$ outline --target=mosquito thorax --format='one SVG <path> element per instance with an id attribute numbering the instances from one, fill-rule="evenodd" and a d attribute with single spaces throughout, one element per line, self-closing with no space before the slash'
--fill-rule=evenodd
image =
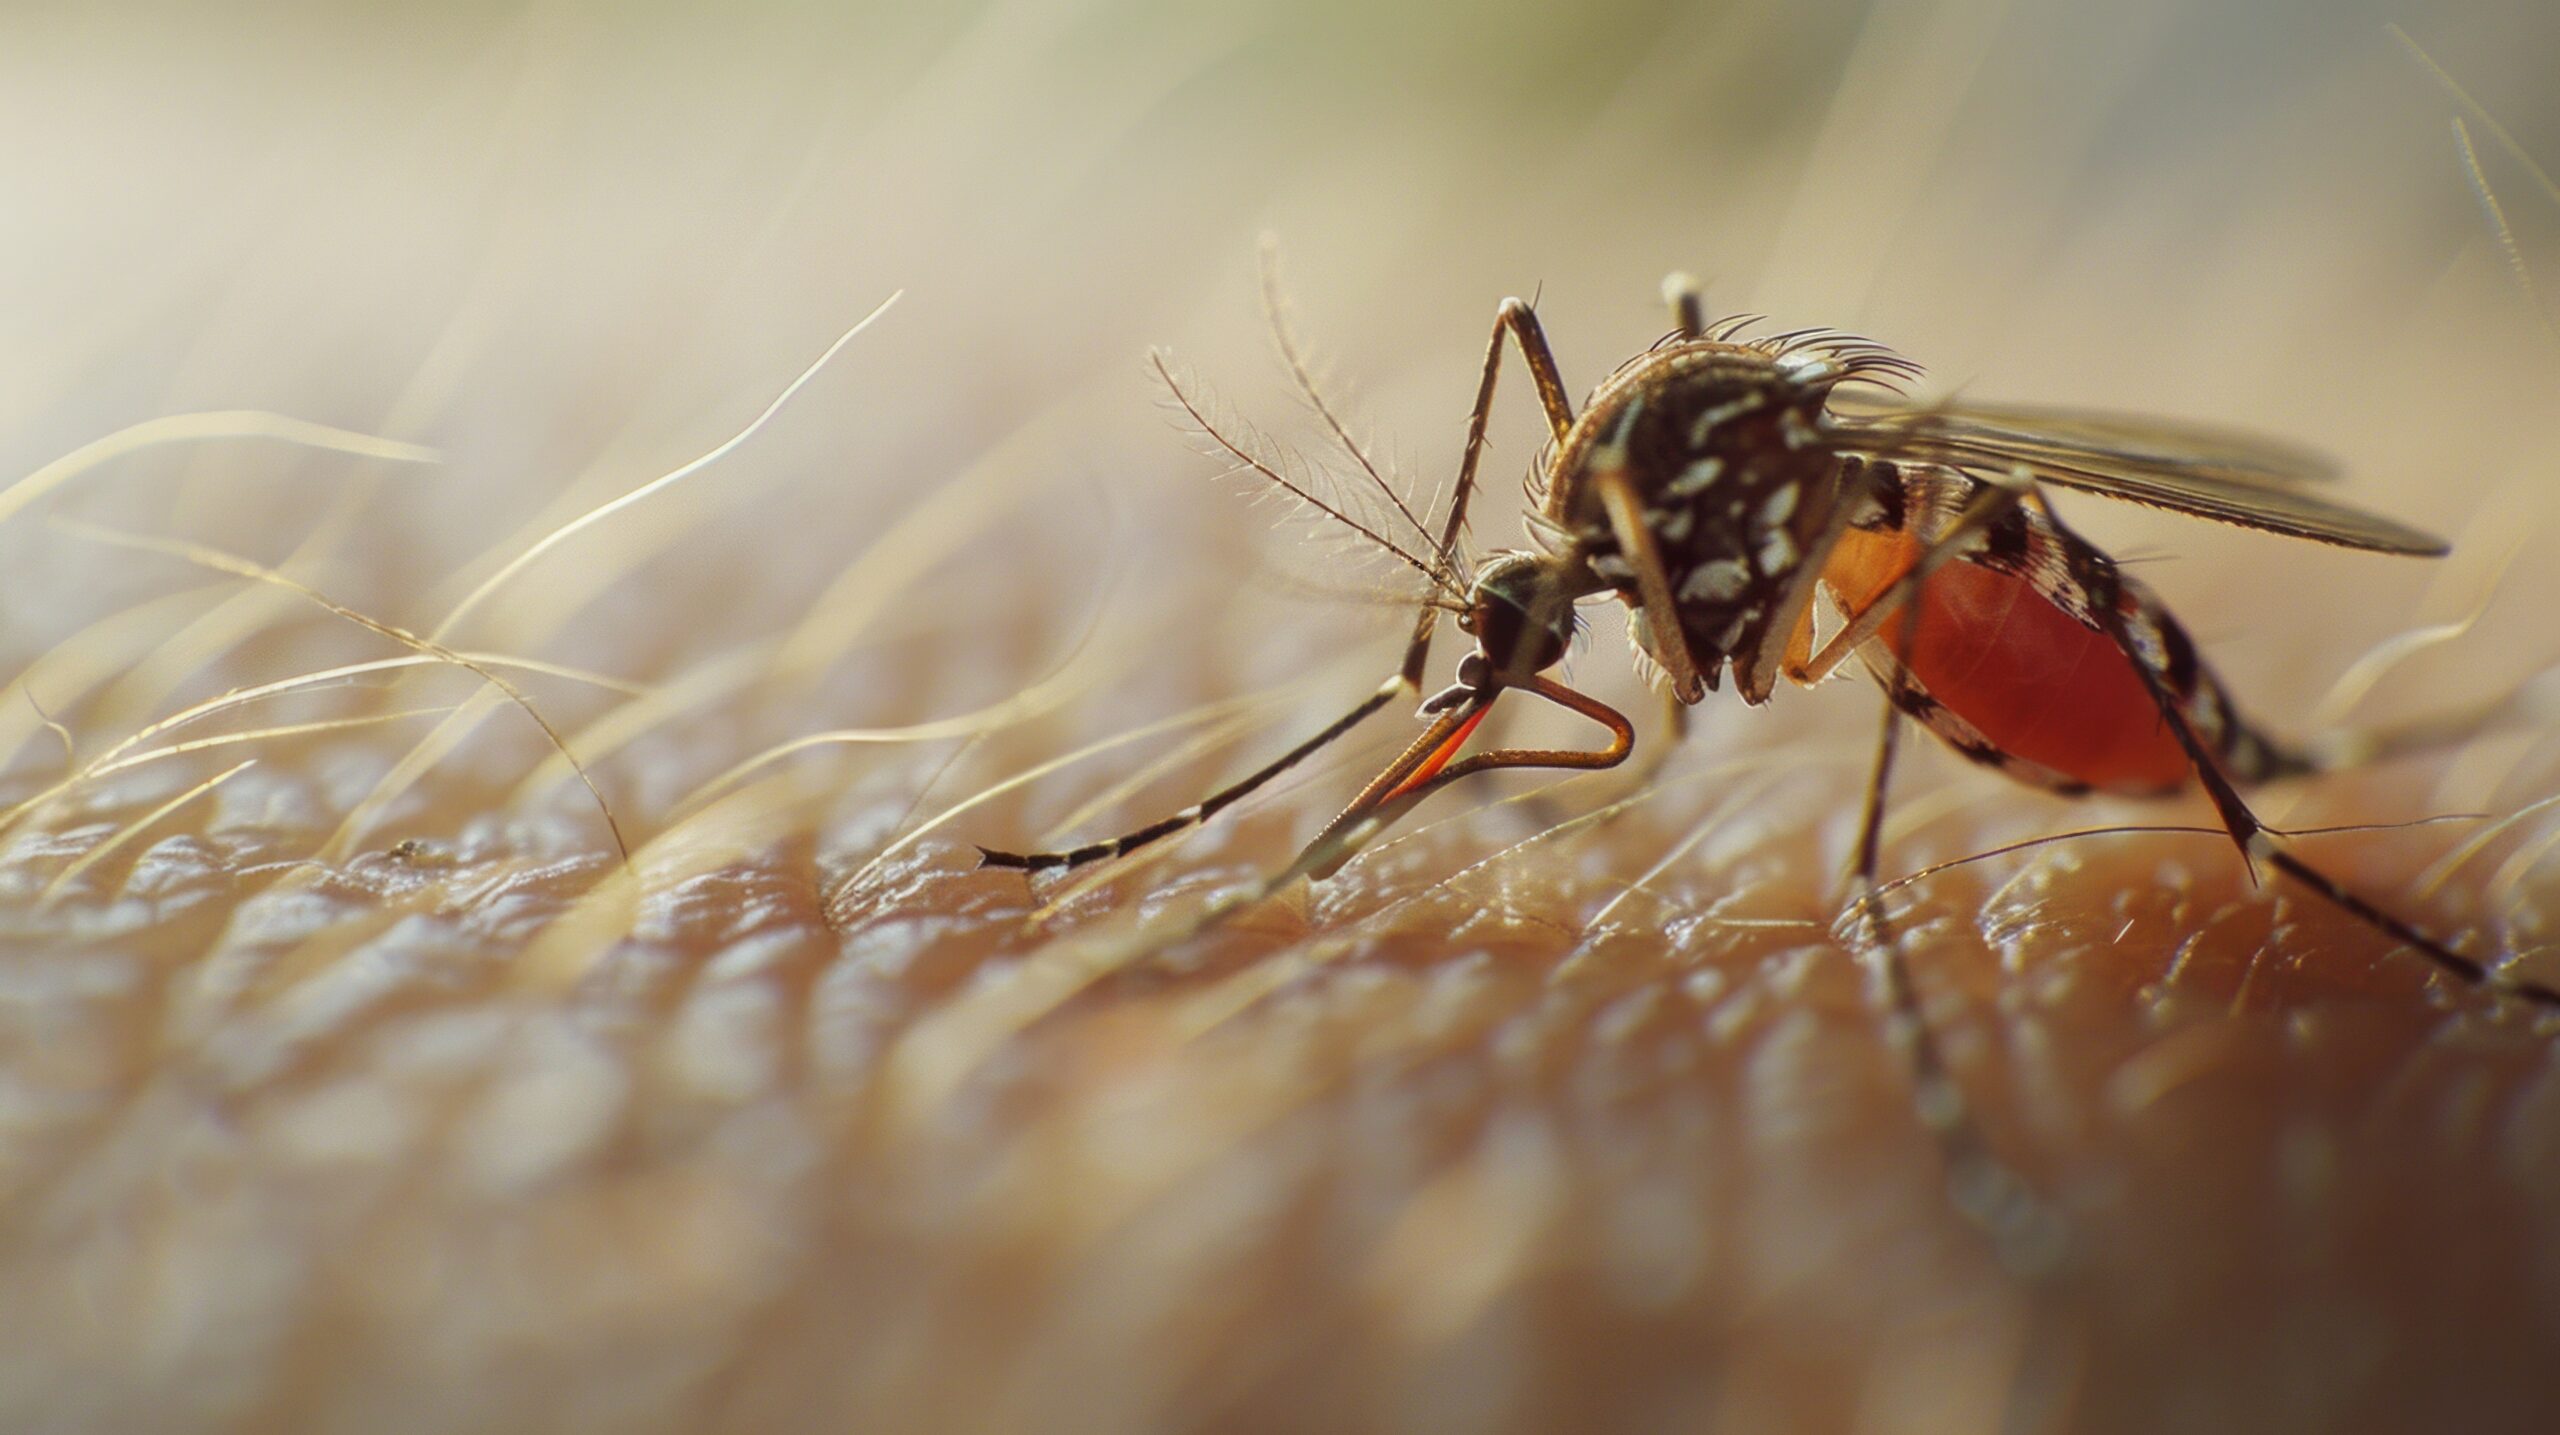
<path id="1" fill-rule="evenodd" d="M 1550 547 L 1588 565 L 1600 583 L 1641 609 L 1640 578 L 1602 496 L 1602 477 L 1623 477 L 1634 496 L 1683 632 L 1666 636 L 1640 624 L 1637 640 L 1658 657 L 1664 643 L 1683 640 L 1699 674 L 1700 688 L 1680 695 L 1694 702 L 1732 665 L 1745 700 L 1758 703 L 1775 687 L 1771 633 L 1801 600 L 1796 575 L 1817 538 L 1838 482 L 1839 460 L 1825 433 L 1825 405 L 1842 367 L 1821 355 L 1697 339 L 1658 348 L 1629 363 L 1601 386 L 1554 454 L 1543 518 Z"/>

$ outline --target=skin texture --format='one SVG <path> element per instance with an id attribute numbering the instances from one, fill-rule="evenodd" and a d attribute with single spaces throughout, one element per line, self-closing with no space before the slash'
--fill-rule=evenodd
<path id="1" fill-rule="evenodd" d="M 2511 690 L 2550 661 L 2553 346 L 2466 192 L 2442 88 L 2339 6 L 2093 20 L 2034 5 L 1901 16 L 1508 17 L 1472 35 L 1225 10 L 997 11 L 919 28 L 798 11 L 699 31 L 567 10 L 511 19 L 268 16 L 182 37 L 32 24 L 1 93 L 37 221 L 15 253 L 4 412 L 18 474 L 145 418 L 262 406 L 442 450 L 433 469 L 253 438 L 173 441 L 90 468 L 0 521 L 1 805 L 45 798 L 0 829 L 0 1421 L 31 1430 L 2342 1430 L 2547 1428 L 2560 1315 L 2560 1071 L 2550 1030 L 2431 977 L 2370 927 L 2249 875 L 2214 835 L 2089 838 L 1966 866 L 1892 893 L 1935 1026 L 1990 1143 L 2068 1223 L 2029 1271 L 1958 1214 L 1853 946 L 1830 933 L 1880 699 L 1863 679 L 1698 708 L 1689 740 L 1655 773 L 1458 786 L 1336 875 L 1186 936 L 1201 905 L 1272 870 L 1418 728 L 1406 704 L 1205 829 L 1084 879 L 976 871 L 971 848 L 1104 836 L 1179 808 L 1352 705 L 1392 668 L 1410 616 L 1334 597 L 1395 576 L 1246 510 L 1148 406 L 1144 345 L 1171 340 L 1281 443 L 1328 454 L 1258 351 L 1251 236 L 1277 223 L 1307 272 L 1303 303 L 1420 498 L 1448 471 L 1494 303 L 1534 288 L 1575 395 L 1660 332 L 1659 272 L 1699 268 L 1717 305 L 1866 329 L 1985 395 L 2179 410 L 2296 433 L 2349 457 L 2354 498 L 2458 539 L 2433 568 L 2061 499 L 2076 528 L 2143 567 L 2256 716 L 2305 732 L 2329 683 L 2392 634 L 2485 613 L 2393 669 L 2357 721 L 2440 712 Z M 2303 839 L 2298 851 L 2468 951 L 2554 973 L 2553 746 L 2539 724 L 2264 795 L 2286 828 L 2483 811 L 2502 819 Z M 2210 822 L 2200 803 L 2058 802 L 1905 737 L 1889 873 L 2085 825 Z M 2553 24 L 2523 5 L 2495 18 L 2400 17 L 2529 141 Z M 734 435 L 844 330 L 900 285 L 907 296 L 731 457 L 508 563 Z M 1519 385 L 1503 395 L 1478 544 L 1506 544 L 1538 423 Z M 1568 670 L 1659 735 L 1610 613 Z M 192 551 L 109 545 L 61 517 L 248 556 L 377 625 Z M 153 730 L 220 695 L 349 663 L 420 659 Z M 2482 144 L 2527 260 L 2543 198 Z M 1570 715 L 1505 715 L 1486 738 L 1585 741 Z M 1539 214 L 1538 169 L 1576 175 L 1583 206 Z M 104 771 L 119 758 L 237 732 L 264 735 Z M 67 133 L 115 158 L 44 164 Z"/>

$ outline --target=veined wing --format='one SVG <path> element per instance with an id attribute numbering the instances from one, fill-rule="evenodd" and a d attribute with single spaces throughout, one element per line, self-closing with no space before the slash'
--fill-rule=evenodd
<path id="1" fill-rule="evenodd" d="M 1829 411 L 1836 431 L 1849 447 L 1986 474 L 2023 468 L 2039 481 L 2277 533 L 2376 552 L 2437 557 L 2449 550 L 2444 541 L 2415 528 L 2325 497 L 2313 485 L 2336 475 L 2335 465 L 2318 453 L 2222 427 L 2072 410 L 1953 403 L 1937 406 L 1898 403 L 1874 394 L 1835 394 Z"/>

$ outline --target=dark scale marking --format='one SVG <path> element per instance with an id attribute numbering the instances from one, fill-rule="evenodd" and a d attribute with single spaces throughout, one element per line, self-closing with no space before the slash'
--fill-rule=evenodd
<path id="1" fill-rule="evenodd" d="M 2148 613 L 2161 640 L 2165 662 L 2163 675 L 2172 692 L 2183 696 L 2196 694 L 2202 674 L 2197 650 L 2182 625 L 2157 605 L 2149 605 Z"/>
<path id="2" fill-rule="evenodd" d="M 2313 765 L 2298 749 L 2251 724 L 2219 679 L 2204 662 L 2185 627 L 2143 587 L 2090 550 L 2095 563 L 2106 564 L 2107 581 L 2115 587 L 2120 636 L 2131 654 L 2144 654 L 2145 646 L 2133 641 L 2138 625 L 2157 636 L 2158 662 L 2140 661 L 2140 666 L 2150 668 L 2197 740 L 2235 781 L 2253 784 L 2310 771 Z M 2075 536 L 2060 534 L 2066 550 L 2086 548 Z"/>
<path id="3" fill-rule="evenodd" d="M 2103 554 L 2056 524 L 2040 507 L 2015 504 L 1980 522 L 1976 538 L 1950 552 L 1950 569 L 1974 569 L 2018 580 L 2039 600 L 2090 634 L 2111 639 L 2116 625 L 2123 627 L 2127 648 L 2176 701 L 2201 745 L 2235 781 L 2254 782 L 2304 769 L 2295 751 L 2247 725 L 2183 628 L 2160 602 Z M 2100 778 L 2064 762 L 2057 768 L 2017 750 L 2019 716 L 2012 697 L 1989 709 L 1975 707 L 1977 693 L 1932 692 L 1928 702 L 1897 695 L 1897 706 L 1959 752 L 2020 781 L 2065 794 L 2098 786 L 2131 795 L 2159 793 L 2184 785 L 2184 777 Z M 1891 530 L 1871 519 L 1858 527 L 1925 543 L 1946 535 L 1966 510 L 1995 499 L 1993 489 L 1968 475 L 1924 464 L 1900 469 L 1901 483 L 1889 491 L 1909 527 Z M 1971 640 L 1997 644 L 2008 627 L 1995 621 Z M 2118 748 L 2089 748 L 2085 760 L 2116 763 Z M 1996 688 L 2016 681 L 2014 668 L 2006 676 L 1986 679 Z M 1903 685 L 1926 690 L 1928 684 L 1906 671 Z M 1994 672 L 2001 671 L 2002 653 L 1983 654 Z M 2057 690 L 2053 701 L 2067 705 L 2072 694 Z M 1884 675 L 1874 650 L 1867 666 Z M 2115 613 L 2115 625 L 2103 620 L 2102 609 Z M 1980 677 L 1981 668 L 1958 668 Z"/>
<path id="4" fill-rule="evenodd" d="M 1823 404 L 1839 375 L 1838 367 L 1788 366 L 1771 349 L 1696 340 L 1660 348 L 1638 357 L 1601 386 L 1551 465 L 1544 514 L 1554 525 L 1582 536 L 1581 560 L 1592 563 L 1611 589 L 1634 605 L 1642 602 L 1637 579 L 1608 560 L 1624 558 L 1599 496 L 1595 472 L 1623 472 L 1643 497 L 1647 523 L 1679 621 L 1678 635 L 1652 630 L 1653 644 L 1682 641 L 1704 688 L 1716 690 L 1728 665 L 1742 671 L 1756 662 L 1773 622 L 1793 620 L 1792 585 L 1828 519 L 1848 465 L 1823 442 Z M 1765 674 L 1742 685 L 1747 700 L 1770 690 Z"/>
<path id="5" fill-rule="evenodd" d="M 1900 466 L 1888 460 L 1868 460 L 1863 465 L 1863 488 L 1872 500 L 1872 512 L 1858 519 L 1858 527 L 1880 532 L 1900 531 L 1908 524 L 1908 500 L 1906 479 Z M 1844 470 L 1844 485 L 1853 477 L 1861 476 L 1854 470 Z"/>
<path id="6" fill-rule="evenodd" d="M 2022 572 L 2028 560 L 2031 538 L 2027 513 L 2022 509 L 2005 514 L 1987 530 L 1979 559 L 1984 565 L 2007 572 Z"/>
<path id="7" fill-rule="evenodd" d="M 2003 749 L 1987 741 L 1977 738 L 1960 738 L 1951 740 L 1951 744 L 1960 753 L 1973 761 L 1995 767 L 2008 767 L 2009 759 Z"/>

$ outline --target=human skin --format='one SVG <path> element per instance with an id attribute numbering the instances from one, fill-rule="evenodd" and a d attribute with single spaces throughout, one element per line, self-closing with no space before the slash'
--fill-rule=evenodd
<path id="1" fill-rule="evenodd" d="M 28 469 L 135 415 L 93 398 L 158 376 L 142 415 L 272 403 L 442 448 L 438 477 L 256 444 L 194 444 L 65 490 L 66 514 L 248 554 L 417 639 L 543 534 L 720 444 L 892 286 L 911 292 L 737 455 L 508 577 L 430 649 L 187 554 L 94 546 L 27 513 L 6 520 L 11 805 L 201 699 L 345 662 L 428 661 L 144 740 L 363 718 L 83 778 L 0 833 L 0 1425 L 31 1429 L 1240 1429 L 2540 1429 L 2560 1316 L 2560 1087 L 2550 1032 L 2192 832 L 2088 837 L 1959 867 L 1893 893 L 1897 929 L 1983 1139 L 2055 1212 L 2061 1246 L 2027 1264 L 1959 1214 L 1853 934 L 1833 929 L 1879 701 L 1863 679 L 1700 707 L 1692 736 L 1645 781 L 1490 779 L 1444 792 L 1343 870 L 1189 933 L 1201 909 L 1275 869 L 1415 728 L 1408 705 L 1219 821 L 1076 884 L 977 869 L 973 849 L 1104 835 L 1180 807 L 1348 707 L 1393 666 L 1406 614 L 1314 600 L 1303 529 L 1267 545 L 1132 379 L 1147 341 L 1181 342 L 1214 380 L 1253 383 L 1252 205 L 1037 208 L 1043 181 L 1127 201 L 1115 145 L 1162 156 L 1184 125 L 1060 107 L 1054 130 L 948 118 L 1046 66 L 968 51 L 850 133 L 900 136 L 746 170 L 736 214 L 631 228 L 669 192 L 748 164 L 765 68 L 815 45 L 786 25 L 687 119 L 733 126 L 622 169 L 531 144 L 555 116 L 638 122 L 690 49 L 597 77 L 567 38 L 437 71 L 431 116 L 519 113 L 478 149 L 443 132 L 285 162 L 311 193 L 233 254 L 192 227 L 125 331 L 46 337 L 64 380 Z M 2262 720 L 2302 732 L 2328 682 L 2392 634 L 2494 601 L 2476 625 L 2393 668 L 2367 713 L 2407 718 L 2507 691 L 2547 662 L 2550 352 L 2473 223 L 2436 114 L 2412 100 L 2425 144 L 2343 152 L 2354 186 L 2308 173 L 2170 272 L 2108 267 L 2106 234 L 2047 257 L 2076 280 L 1970 331 L 1854 244 L 1725 282 L 1759 302 L 1875 280 L 1895 344 L 2009 372 L 1999 397 L 2192 399 L 2357 457 L 2347 496 L 2458 537 L 2442 571 L 2063 500 L 2076 528 L 2123 552 L 2192 555 L 2143 570 Z M 1651 287 L 1674 242 L 1389 233 L 1351 202 L 1336 262 L 1307 241 L 1309 327 L 1382 387 L 1374 405 L 1424 492 L 1449 463 L 1495 301 L 1538 282 L 1576 393 L 1660 332 Z M 2297 852 L 2460 948 L 2551 975 L 2550 744 L 2537 726 L 2258 795 L 2284 827 L 2526 814 L 2431 887 L 2477 821 L 2299 838 Z M 2208 822 L 2201 803 L 2058 802 L 1906 737 L 1889 874 L 2080 826 Z M 461 219 L 344 209 L 381 154 L 497 157 L 438 188 Z M 1821 217 L 1799 150 L 1737 136 L 1727 202 Z M 1520 385 L 1505 391 L 1481 546 L 1503 543 L 1535 428 Z M 1569 668 L 1662 739 L 1611 614 Z M 1926 274 L 1990 305 L 2001 235 L 1988 227 Z M 382 243 L 412 277 L 457 254 L 458 292 L 328 266 Z M 1312 455 L 1323 440 L 1270 385 L 1236 405 Z M 2376 110 L 2355 70 L 2288 102 L 2331 119 Z M 453 653 L 541 659 L 578 673 L 502 670 L 521 707 Z M 2374 349 L 2375 272 L 2393 276 L 2394 343 Z M 1158 272 L 1089 280 L 1150 235 Z M 387 292 L 351 338 L 318 315 Z M 2365 184 L 2404 204 L 2346 226 Z M 2141 192 L 2173 207 L 2193 155 Z M 1659 187 L 1597 171 L 1630 207 Z"/>
<path id="2" fill-rule="evenodd" d="M 326 834 L 271 816 L 315 800 L 299 778 L 98 868 L 15 931 L 10 1307 L 54 1313 L 10 1341 L 8 1390 L 23 1419 L 82 1426 L 812 1428 L 887 1410 L 908 1428 L 1358 1425 L 1757 1424 L 1970 1429 L 2023 1407 L 2046 1429 L 2242 1423 L 2282 1428 L 2383 1428 L 2450 1407 L 2485 1429 L 2533 1415 L 2532 1355 L 2551 1334 L 2549 1038 L 2484 1000 L 2434 996 L 2414 962 L 2350 920 L 2250 890 L 2229 853 L 2198 837 L 2093 840 L 2004 883 L 1956 875 L 1927 888 L 1900 923 L 1955 1069 L 1993 1144 L 2069 1223 L 2062 1265 L 2030 1277 L 1956 1214 L 1849 945 L 1825 936 L 1849 770 L 1803 782 L 1594 928 L 1589 917 L 1680 833 L 1653 807 L 1541 843 L 1546 819 L 1495 811 L 1456 820 L 1165 951 L 1125 936 L 1132 912 L 1164 924 L 1277 859 L 1305 819 L 1279 803 L 1219 825 L 1026 932 L 1034 894 L 941 835 L 866 871 L 876 837 L 835 849 L 818 831 L 893 831 L 913 803 L 892 795 L 685 851 L 643 847 L 636 894 L 573 816 L 537 826 L 538 851 L 487 838 L 302 859 Z M 32 882 L 122 810 L 104 793 L 50 850 L 20 845 L 11 871 Z M 2389 836 L 2315 848 L 2355 876 L 2394 856 Z M 1012 831 L 1019 808 L 986 807 L 980 831 Z M 1996 826 L 1950 819 L 1960 849 Z"/>

